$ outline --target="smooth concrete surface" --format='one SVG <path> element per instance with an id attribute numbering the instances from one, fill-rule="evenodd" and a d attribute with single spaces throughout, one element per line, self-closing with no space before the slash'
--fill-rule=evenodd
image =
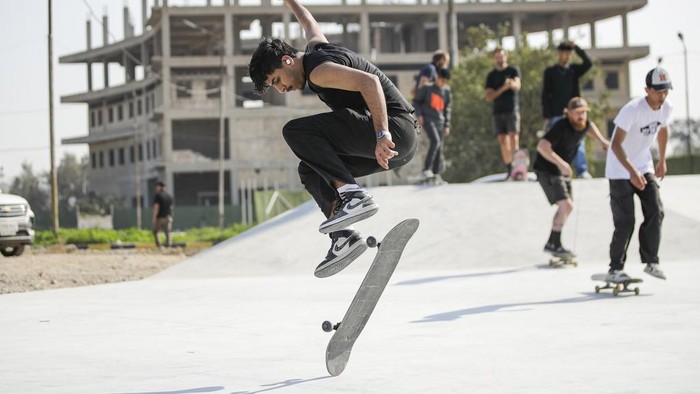
<path id="1" fill-rule="evenodd" d="M 660 257 L 669 280 L 662 281 L 642 273 L 636 235 L 630 247 L 627 272 L 642 279 L 640 296 L 596 294 L 590 275 L 607 270 L 607 250 L 612 230 L 605 180 L 575 181 L 576 208 L 564 231 L 564 245 L 576 248 L 581 263 L 578 268 L 550 269 L 542 249 L 555 208 L 549 207 L 537 182 L 380 188 L 371 189 L 382 208 L 376 216 L 354 226 L 364 234 L 380 236 L 406 216 L 421 218 L 421 224 L 356 347 L 343 374 L 332 379 L 325 370 L 324 352 L 331 335 L 321 331 L 322 320 L 340 320 L 374 256 L 371 249 L 338 276 L 317 280 L 311 273 L 331 242 L 316 231 L 322 215 L 309 203 L 191 258 L 159 275 L 143 281 L 0 296 L 0 393 L 534 393 L 695 393 L 700 385 L 700 302 L 698 254 L 700 247 L 700 176 L 669 177 L 661 183 L 666 213 Z"/>

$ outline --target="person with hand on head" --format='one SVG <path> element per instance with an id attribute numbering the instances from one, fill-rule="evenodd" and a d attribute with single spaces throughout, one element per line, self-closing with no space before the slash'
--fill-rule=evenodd
<path id="1" fill-rule="evenodd" d="M 327 277 L 342 270 L 363 253 L 367 247 L 359 232 L 350 228 L 351 224 L 374 215 L 380 207 L 366 189 L 359 186 L 355 178 L 403 166 L 411 160 L 416 153 L 418 127 L 413 115 L 414 109 L 384 73 L 371 63 L 345 47 L 329 43 L 312 14 L 296 0 L 284 0 L 284 5 L 291 10 L 304 31 L 307 42 L 306 48 L 301 52 L 280 39 L 264 37 L 259 43 L 249 63 L 249 73 L 257 92 L 261 94 L 271 87 L 282 93 L 303 90 L 307 85 L 332 111 L 291 120 L 283 128 L 282 133 L 288 145 L 300 161 L 298 170 L 302 184 L 312 196 L 326 218 L 319 227 L 319 232 L 330 235 L 331 245 L 326 256 L 316 268 L 314 274 L 318 277 Z"/>
<path id="2" fill-rule="evenodd" d="M 638 197 L 641 203 L 644 220 L 639 229 L 639 238 L 641 262 L 646 265 L 644 272 L 661 279 L 667 279 L 660 267 L 658 255 L 661 237 L 661 227 L 664 216 L 663 206 L 661 201 L 658 180 L 664 178 L 667 172 L 666 149 L 669 136 L 669 125 L 673 106 L 667 98 L 669 90 L 673 88 L 670 75 L 665 69 L 658 67 L 649 71 L 646 76 L 646 96 L 631 100 L 620 110 L 614 121 L 615 127 L 611 140 L 611 148 L 607 154 L 605 173 L 609 181 L 611 209 L 615 228 L 610 246 L 610 254 L 609 277 L 618 280 L 630 277 L 623 271 L 627 256 L 627 250 L 635 227 L 635 218 L 634 195 Z M 658 144 L 658 158 L 655 166 L 650 148 L 656 140 Z"/>

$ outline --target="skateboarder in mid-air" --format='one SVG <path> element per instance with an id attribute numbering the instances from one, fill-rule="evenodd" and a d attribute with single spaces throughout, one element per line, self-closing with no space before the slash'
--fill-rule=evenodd
<path id="1" fill-rule="evenodd" d="M 283 135 L 290 148 L 301 161 L 298 168 L 301 181 L 327 218 L 319 227 L 319 232 L 330 234 L 331 246 L 325 259 L 316 267 L 315 275 L 319 277 L 329 276 L 343 269 L 366 250 L 367 246 L 357 231 L 349 228 L 351 224 L 375 214 L 379 207 L 368 192 L 357 184 L 355 178 L 403 166 L 413 158 L 417 145 L 417 124 L 412 115 L 414 110 L 391 81 L 374 65 L 348 49 L 328 42 L 311 13 L 295 0 L 284 0 L 285 5 L 292 11 L 303 30 L 308 43 L 304 51 L 299 51 L 280 39 L 262 38 L 250 61 L 249 72 L 256 89 L 261 94 L 271 87 L 282 93 L 302 90 L 307 85 L 332 111 L 292 120 L 283 127 Z"/>
<path id="2" fill-rule="evenodd" d="M 554 124 L 539 142 L 537 146 L 537 156 L 533 166 L 544 192 L 550 204 L 557 204 L 558 208 L 553 219 L 550 237 L 545 246 L 544 250 L 556 256 L 573 256 L 571 252 L 561 245 L 561 233 L 564 225 L 573 208 L 571 181 L 572 170 L 571 165 L 575 157 L 579 144 L 587 134 L 593 135 L 607 150 L 609 142 L 604 138 L 595 124 L 587 118 L 588 104 L 583 98 L 575 97 L 569 101 L 565 110 L 565 116 Z"/>

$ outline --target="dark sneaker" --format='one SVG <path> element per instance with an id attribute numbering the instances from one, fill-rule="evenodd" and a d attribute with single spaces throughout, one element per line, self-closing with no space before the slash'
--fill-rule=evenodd
<path id="1" fill-rule="evenodd" d="M 544 248 L 544 251 L 548 252 L 557 257 L 575 257 L 575 254 L 569 250 L 565 249 L 564 247 L 560 245 L 556 245 L 552 243 L 547 243 Z"/>
<path id="2" fill-rule="evenodd" d="M 320 233 L 330 233 L 335 231 L 344 229 L 354 223 L 367 218 L 375 214 L 379 208 L 378 204 L 374 203 L 372 196 L 363 189 L 358 189 L 344 193 L 331 216 L 319 226 Z"/>
<path id="3" fill-rule="evenodd" d="M 620 282 L 632 279 L 622 270 L 610 270 L 607 275 L 606 280 L 610 282 Z"/>
<path id="4" fill-rule="evenodd" d="M 649 263 L 651 264 L 647 264 L 646 269 L 645 267 L 644 272 L 655 277 L 665 280 L 667 279 L 662 270 L 659 269 L 659 264 L 657 263 Z"/>
<path id="5" fill-rule="evenodd" d="M 331 276 L 339 272 L 345 268 L 368 248 L 358 231 L 350 229 L 334 231 L 330 235 L 332 242 L 331 246 L 326 257 L 316 268 L 314 274 L 316 277 L 323 278 Z"/>

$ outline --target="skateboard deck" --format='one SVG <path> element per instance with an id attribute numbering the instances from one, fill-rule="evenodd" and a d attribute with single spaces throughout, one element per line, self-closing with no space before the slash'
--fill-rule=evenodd
<path id="1" fill-rule="evenodd" d="M 552 253 L 549 261 L 549 265 L 554 268 L 561 268 L 570 265 L 577 268 L 578 262 L 576 256 L 572 254 L 564 254 L 564 255 Z"/>
<path id="2" fill-rule="evenodd" d="M 327 320 L 322 325 L 323 330 L 327 332 L 336 330 L 329 343 L 326 350 L 326 364 L 328 372 L 333 376 L 337 376 L 341 374 L 347 365 L 353 345 L 364 328 L 398 263 L 405 247 L 419 226 L 419 219 L 406 219 L 398 224 L 387 233 L 383 240 L 379 242 L 373 237 L 367 237 L 367 244 L 371 247 L 377 247 L 378 251 L 373 262 L 341 322 L 333 325 Z"/>
<path id="3" fill-rule="evenodd" d="M 530 164 L 530 160 L 528 150 L 523 148 L 516 151 L 513 156 L 512 167 L 510 174 L 510 180 L 517 181 L 528 181 L 528 169 Z"/>
<path id="4" fill-rule="evenodd" d="M 631 284 L 641 283 L 644 281 L 639 278 L 630 278 L 626 280 L 619 281 L 615 281 L 607 279 L 607 274 L 595 274 L 590 278 L 593 280 L 605 282 L 605 286 L 601 287 L 596 284 L 595 289 L 596 293 L 598 293 L 602 290 L 611 289 L 614 296 L 618 296 L 620 293 L 631 292 L 635 293 L 635 295 L 639 295 L 640 291 L 639 287 L 629 288 Z"/>

